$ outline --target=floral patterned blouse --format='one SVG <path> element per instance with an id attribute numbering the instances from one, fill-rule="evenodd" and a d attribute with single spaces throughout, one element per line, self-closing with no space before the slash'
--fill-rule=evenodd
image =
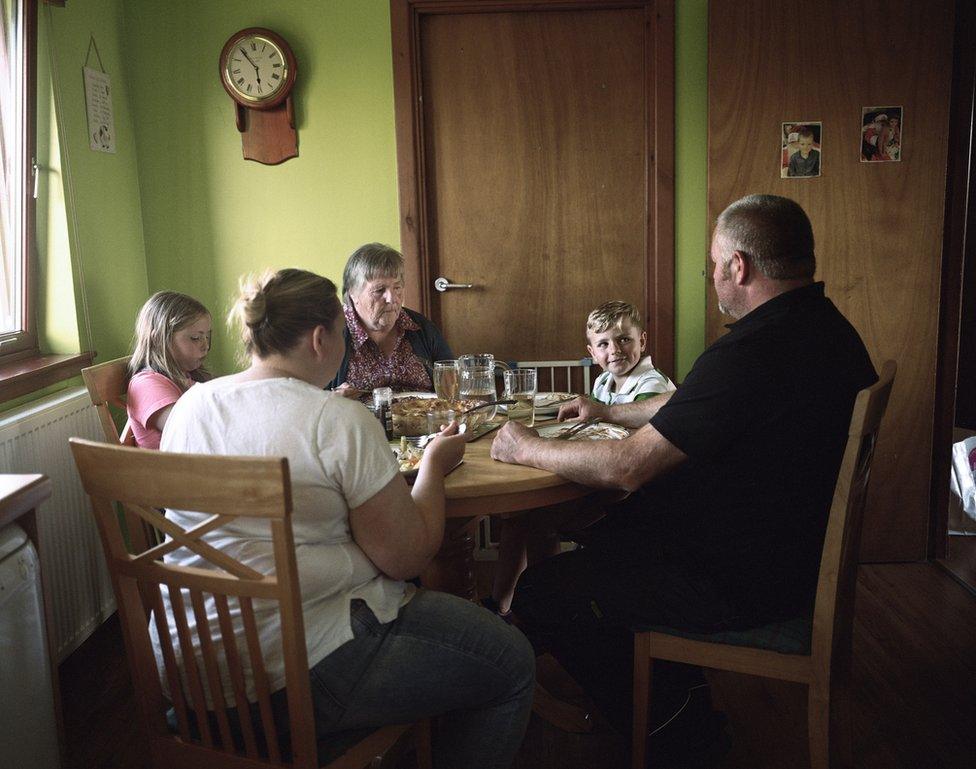
<path id="1" fill-rule="evenodd" d="M 345 319 L 353 345 L 353 352 L 349 359 L 347 382 L 354 388 L 368 390 L 378 387 L 390 387 L 395 391 L 432 391 L 432 380 L 422 361 L 418 358 L 405 334 L 409 331 L 419 331 L 420 327 L 401 309 L 392 332 L 398 337 L 392 355 L 385 357 L 375 342 L 369 338 L 367 331 L 351 306 L 344 304 Z"/>

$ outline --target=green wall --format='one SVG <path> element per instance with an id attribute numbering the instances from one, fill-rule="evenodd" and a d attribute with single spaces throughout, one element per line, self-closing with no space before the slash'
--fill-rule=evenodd
<path id="1" fill-rule="evenodd" d="M 302 266 L 339 281 L 346 257 L 360 243 L 377 240 L 399 245 L 389 8 L 387 0 L 331 0 L 327 2 L 273 2 L 269 0 L 226 0 L 216 3 L 179 0 L 163 3 L 126 3 L 125 12 L 128 60 L 139 145 L 139 164 L 148 274 L 151 289 L 170 288 L 192 294 L 208 306 L 215 317 L 211 369 L 220 372 L 232 368 L 234 344 L 227 336 L 222 322 L 241 273 L 286 266 Z M 218 56 L 228 36 L 248 26 L 267 26 L 291 43 L 299 63 L 295 96 L 299 157 L 274 167 L 243 160 L 240 136 L 235 127 L 233 103 L 218 80 Z"/>
<path id="2" fill-rule="evenodd" d="M 39 99 L 54 100 L 56 123 L 45 132 L 52 151 L 50 161 L 60 172 L 47 174 L 51 207 L 47 215 L 49 235 L 41 259 L 49 265 L 52 281 L 45 315 L 61 315 L 59 332 L 64 339 L 63 319 L 71 304 L 62 304 L 69 260 L 64 250 L 66 234 L 70 249 L 70 276 L 74 289 L 74 305 L 81 348 L 97 350 L 100 362 L 124 354 L 129 346 L 135 314 L 148 291 L 135 136 L 129 102 L 128 65 L 123 56 L 122 0 L 91 0 L 69 3 L 63 8 L 41 5 L 38 19 L 46 46 L 39 50 L 39 59 L 46 59 L 47 83 L 39 83 Z M 111 77 L 117 152 L 113 154 L 90 151 L 82 70 L 93 38 L 105 70 Z M 88 62 L 91 67 L 98 67 L 93 46 Z M 50 143 L 50 135 L 56 131 L 58 141 Z"/>
<path id="3" fill-rule="evenodd" d="M 704 347 L 705 329 L 705 272 L 709 224 L 707 215 L 707 0 L 676 0 L 676 56 L 675 129 L 676 263 L 676 376 L 679 381 L 683 379 Z"/>

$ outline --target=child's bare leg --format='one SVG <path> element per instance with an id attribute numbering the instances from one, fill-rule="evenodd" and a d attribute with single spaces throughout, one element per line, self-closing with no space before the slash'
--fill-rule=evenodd
<path id="1" fill-rule="evenodd" d="M 505 614 L 509 612 L 517 579 L 527 566 L 527 545 L 532 532 L 528 514 L 519 516 L 502 520 L 499 541 L 498 559 L 495 568 L 491 597 L 499 613 Z"/>
<path id="2" fill-rule="evenodd" d="M 508 614 L 518 578 L 528 565 L 559 554 L 561 547 L 560 531 L 575 531 L 589 526 L 604 515 L 602 505 L 586 504 L 581 508 L 577 502 L 530 510 L 519 516 L 502 520 L 499 544 L 499 553 L 495 570 L 491 598 L 499 613 Z M 600 499 L 594 494 L 594 500 Z"/>

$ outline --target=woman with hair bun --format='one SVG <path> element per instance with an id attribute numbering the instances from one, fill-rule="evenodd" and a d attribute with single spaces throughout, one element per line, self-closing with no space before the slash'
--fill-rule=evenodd
<path id="1" fill-rule="evenodd" d="M 440 767 L 508 767 L 518 748 L 530 713 L 534 677 L 534 654 L 523 634 L 479 607 L 455 596 L 419 589 L 405 581 L 422 572 L 440 547 L 444 526 L 444 474 L 462 458 L 465 443 L 453 422 L 426 448 L 412 491 L 404 481 L 378 421 L 358 403 L 322 388 L 334 377 L 345 352 L 343 310 L 332 281 L 302 270 L 286 269 L 245 284 L 230 317 L 239 325 L 249 366 L 244 371 L 195 386 L 178 401 L 170 415 L 161 449 L 187 453 L 287 456 L 293 489 L 293 525 L 318 736 L 444 714 L 447 723 L 434 749 Z M 202 537 L 260 572 L 273 568 L 272 546 L 264 525 L 242 518 Z M 271 687 L 284 714 L 284 671 L 280 645 L 269 642 L 266 659 Z M 275 612 L 257 613 L 259 637 L 276 641 L 280 630 Z M 165 557 L 184 566 L 207 567 L 205 560 L 183 548 Z M 167 516 L 188 529 L 205 518 L 198 513 L 168 509 Z M 218 615 L 211 599 L 205 606 L 213 634 L 219 634 Z"/>

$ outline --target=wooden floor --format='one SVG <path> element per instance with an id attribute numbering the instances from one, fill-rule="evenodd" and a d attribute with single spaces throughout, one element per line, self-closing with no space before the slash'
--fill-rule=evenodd
<path id="1" fill-rule="evenodd" d="M 944 565 L 951 571 L 963 582 L 971 586 L 976 592 L 976 536 L 950 535 L 948 539 L 948 551 L 947 556 L 944 560 Z"/>
<path id="2" fill-rule="evenodd" d="M 855 668 L 855 746 L 858 769 L 974 769 L 976 765 L 976 597 L 934 564 L 892 564 L 861 567 L 854 644 Z M 136 724 L 118 624 L 113 621 L 106 624 L 60 667 L 69 757 L 67 769 L 141 769 L 148 766 Z M 711 673 L 715 700 L 728 714 L 734 737 L 733 750 L 715 769 L 790 769 L 809 766 L 806 748 L 805 697 L 801 686 L 726 673 Z M 627 765 L 626 741 L 603 726 L 590 735 L 563 734 L 534 717 L 515 765 L 519 769 L 616 769 Z"/>

